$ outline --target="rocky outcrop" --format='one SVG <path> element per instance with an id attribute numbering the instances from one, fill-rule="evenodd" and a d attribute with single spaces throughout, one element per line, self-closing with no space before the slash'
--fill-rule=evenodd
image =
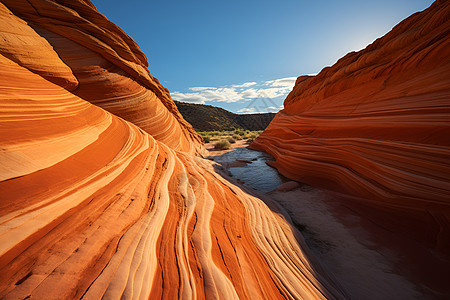
<path id="1" fill-rule="evenodd" d="M 167 91 L 147 71 L 145 57 L 131 38 L 100 14 L 89 1 L 14 1 L 0 3 L 0 140 L 0 299 L 53 298 L 63 299 L 138 298 L 221 298 L 228 299 L 263 298 L 267 299 L 288 298 L 342 298 L 344 294 L 311 258 L 301 236 L 276 209 L 232 184 L 216 173 L 212 163 L 194 154 L 203 152 L 200 139 L 178 113 Z"/>
<path id="2" fill-rule="evenodd" d="M 414 14 L 400 23 L 384 36 L 378 39 L 361 51 L 349 53 L 332 66 L 325 68 L 316 76 L 300 76 L 284 103 L 285 109 L 279 112 L 263 134 L 252 144 L 253 148 L 269 152 L 277 160 L 272 164 L 285 176 L 312 185 L 356 196 L 356 201 L 365 205 L 366 211 L 386 228 L 390 228 L 439 250 L 450 253 L 450 95 L 449 27 L 450 3 L 446 1 L 438 1 L 422 12 Z"/>
<path id="3" fill-rule="evenodd" d="M 148 64 L 145 56 L 134 41 L 118 27 L 94 9 L 88 1 L 34 1 L 21 0 L 17 1 L 2 1 L 15 14 L 14 19 L 20 18 L 14 31 L 3 32 L 6 56 L 58 84 L 57 80 L 62 82 L 61 86 L 71 91 L 76 95 L 122 118 L 135 124 L 152 135 L 157 139 L 178 150 L 202 153 L 202 149 L 198 145 L 202 141 L 189 124 L 184 120 L 171 99 L 169 91 L 159 83 L 157 79 L 151 76 L 147 68 Z M 56 70 L 47 70 L 45 65 L 49 63 L 55 60 Z M 60 72 L 69 72 L 64 76 L 58 76 Z M 40 49 L 53 53 L 48 55 Z M 43 66 L 34 62 L 42 61 Z M 4 12 L 5 18 L 9 14 Z"/>

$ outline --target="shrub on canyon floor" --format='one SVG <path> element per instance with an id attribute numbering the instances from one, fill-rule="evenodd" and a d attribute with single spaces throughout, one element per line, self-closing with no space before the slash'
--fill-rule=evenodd
<path id="1" fill-rule="evenodd" d="M 227 137 L 228 142 L 231 143 L 231 144 L 236 142 L 234 138 L 232 137 Z"/>
<path id="2" fill-rule="evenodd" d="M 231 145 L 229 141 L 224 139 L 223 139 L 219 141 L 215 144 L 214 148 L 218 150 L 224 150 L 229 149 Z"/>

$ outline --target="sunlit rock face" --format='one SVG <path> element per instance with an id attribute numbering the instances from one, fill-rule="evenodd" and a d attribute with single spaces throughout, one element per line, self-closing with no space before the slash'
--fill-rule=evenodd
<path id="1" fill-rule="evenodd" d="M 215 172 L 212 163 L 199 157 L 202 147 L 198 137 L 179 115 L 167 91 L 147 72 L 145 58 L 134 42 L 116 26 L 100 15 L 89 1 L 15 1 L 0 2 L 0 142 L 0 299 L 101 299 L 137 298 L 142 299 L 174 298 L 271 299 L 285 298 L 322 299 L 344 298 L 345 294 L 310 257 L 301 237 L 275 209 L 230 183 Z"/>
<path id="2" fill-rule="evenodd" d="M 381 211 L 398 213 L 399 219 L 386 217 L 384 226 L 401 227 L 405 234 L 423 241 L 438 249 L 450 252 L 450 86 L 449 1 L 436 1 L 431 7 L 404 20 L 383 37 L 378 39 L 361 51 L 349 53 L 332 66 L 325 68 L 316 76 L 302 76 L 298 78 L 295 86 L 284 102 L 285 108 L 279 112 L 264 133 L 252 144 L 253 148 L 269 152 L 277 160 L 272 164 L 283 174 L 290 178 L 317 186 L 357 196 L 365 204 L 378 207 Z"/>
<path id="3" fill-rule="evenodd" d="M 201 139 L 182 117 L 171 99 L 169 91 L 159 83 L 157 79 L 151 76 L 147 68 L 148 64 L 146 58 L 137 45 L 128 35 L 93 8 L 89 1 L 38 1 L 2 1 L 14 14 L 22 19 L 14 32 L 4 32 L 8 39 L 5 45 L 9 45 L 5 51 L 6 56 L 48 79 L 58 84 L 55 80 L 62 82 L 63 86 L 82 98 L 122 118 L 135 124 L 152 135 L 157 139 L 177 150 L 202 153 Z M 54 71 L 46 69 L 47 65 L 57 57 Z M 45 54 L 52 48 L 51 54 Z"/>

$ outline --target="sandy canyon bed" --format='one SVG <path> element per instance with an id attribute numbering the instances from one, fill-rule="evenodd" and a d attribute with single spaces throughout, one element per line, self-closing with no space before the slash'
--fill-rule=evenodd
<path id="1" fill-rule="evenodd" d="M 245 148 L 250 144 L 246 140 L 239 140 L 227 150 L 214 150 L 214 143 L 206 144 L 209 159 L 219 161 L 220 167 L 216 168 L 220 174 L 235 184 L 269 202 L 279 206 L 280 213 L 287 215 L 291 222 L 300 232 L 314 255 L 326 270 L 333 274 L 334 278 L 345 290 L 352 299 L 432 299 L 447 289 L 445 279 L 434 275 L 437 272 L 444 275 L 447 264 L 419 245 L 392 233 L 367 219 L 363 212 L 358 211 L 347 196 L 316 188 L 290 180 L 279 174 L 282 183 L 274 190 L 265 193 L 249 188 L 239 175 L 233 176 L 231 170 L 248 166 L 253 162 L 237 156 L 237 160 L 220 163 L 225 154 Z M 265 168 L 261 172 L 268 172 Z"/>

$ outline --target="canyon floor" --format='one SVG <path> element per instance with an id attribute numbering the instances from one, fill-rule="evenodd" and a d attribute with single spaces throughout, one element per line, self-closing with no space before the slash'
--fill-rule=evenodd
<path id="1" fill-rule="evenodd" d="M 244 130 L 244 124 L 234 124 L 224 132 L 197 132 L 178 109 L 165 82 L 172 84 L 175 77 L 157 79 L 150 72 L 146 55 L 129 35 L 99 12 L 91 1 L 3 0 L 0 4 L 0 254 L 0 299 L 353 299 L 449 299 L 450 241 L 450 43 L 450 0 L 436 0 L 429 8 L 410 16 L 362 50 L 350 52 L 315 75 L 300 75 L 270 125 Z M 280 82 L 277 78 L 264 88 L 257 88 L 248 97 L 262 97 Z M 150 40 L 164 46 L 168 36 L 158 36 L 159 24 L 151 28 Z M 223 147 L 242 137 L 224 152 L 202 142 L 215 140 Z M 194 95 L 210 84 L 190 89 Z M 234 76 L 225 82 L 243 85 Z M 244 64 L 232 70 L 239 73 Z M 222 126 L 217 114 L 213 120 Z M 212 72 L 210 78 L 220 80 Z"/>
<path id="2" fill-rule="evenodd" d="M 387 247 L 386 239 L 390 242 L 398 237 L 389 237 L 389 233 L 382 228 L 366 219 L 363 215 L 341 201 L 342 196 L 328 191 L 315 188 L 302 183 L 294 184 L 290 182 L 284 183 L 287 189 L 279 188 L 266 193 L 261 193 L 246 186 L 246 182 L 241 178 L 232 175 L 230 171 L 234 168 L 241 168 L 253 163 L 245 159 L 236 159 L 235 161 L 219 162 L 218 172 L 224 177 L 233 183 L 260 197 L 264 202 L 272 202 L 279 206 L 281 211 L 290 218 L 293 225 L 300 231 L 315 257 L 344 289 L 352 299 L 418 299 L 439 298 L 442 292 L 443 281 L 441 287 L 436 290 L 423 283 L 424 278 L 403 264 L 408 261 L 414 260 L 414 255 L 404 255 L 403 248 L 412 246 L 407 242 L 398 239 L 396 243 L 389 243 L 391 247 Z M 232 145 L 229 150 L 214 150 L 214 143 L 206 144 L 210 160 L 220 161 L 220 157 L 233 151 L 240 150 L 248 145 L 247 141 L 241 140 Z M 424 249 L 412 249 L 416 254 Z M 420 262 L 414 261 L 420 267 Z"/>

